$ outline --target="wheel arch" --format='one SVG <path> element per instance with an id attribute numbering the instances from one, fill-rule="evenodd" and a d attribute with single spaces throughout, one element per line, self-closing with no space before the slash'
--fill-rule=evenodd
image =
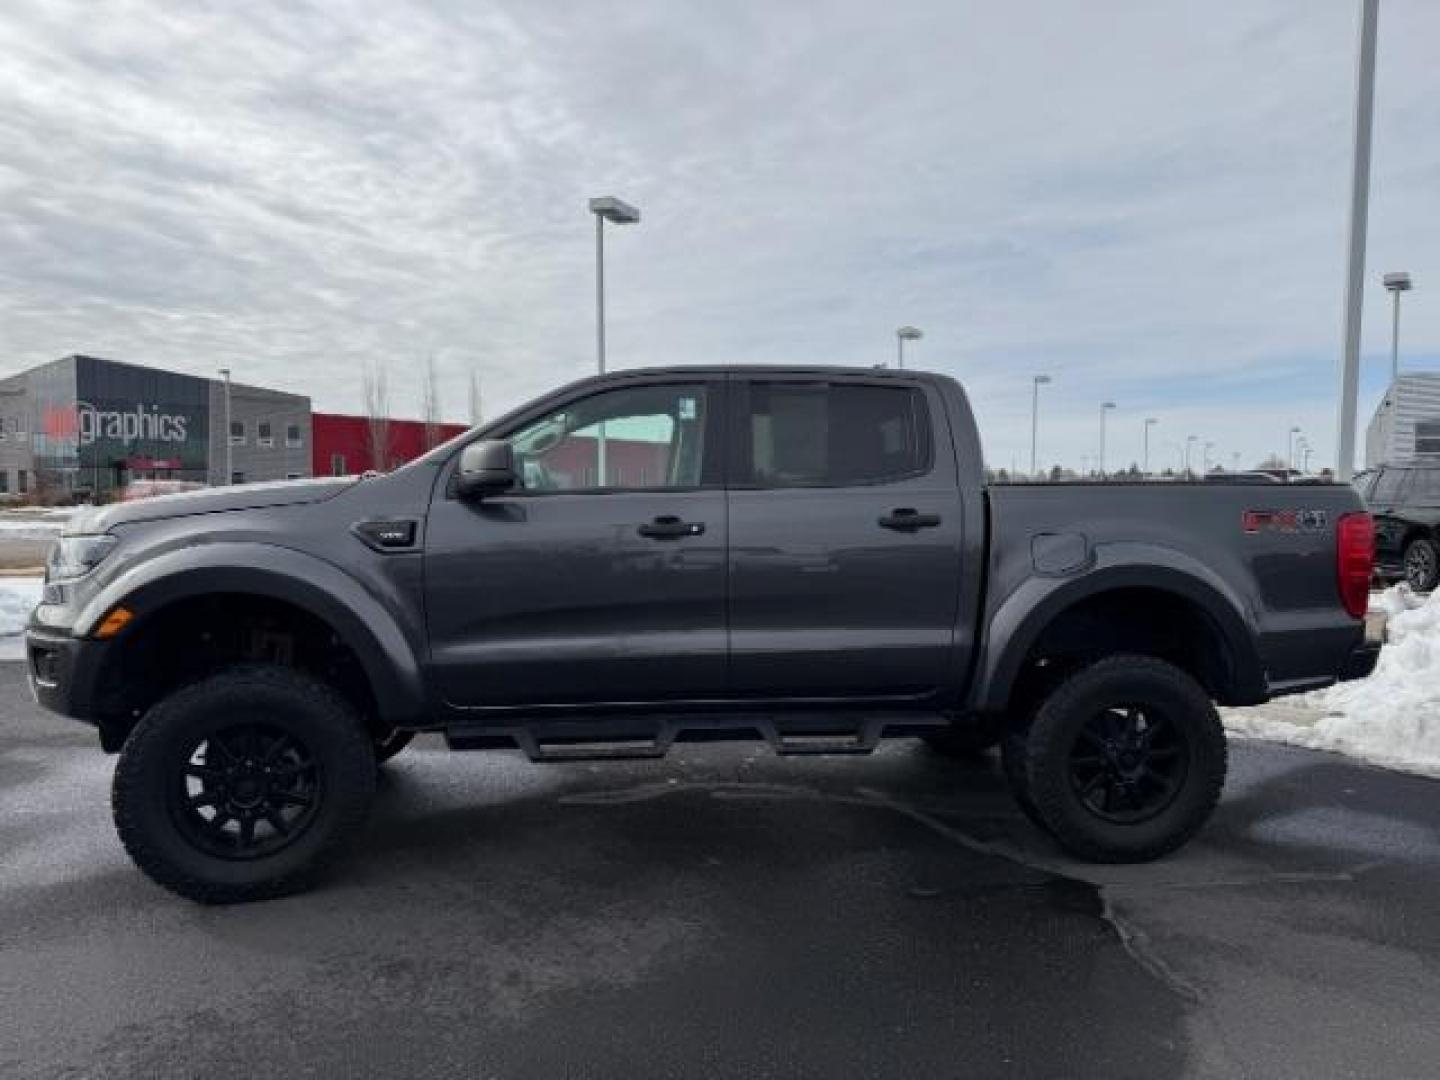
<path id="1" fill-rule="evenodd" d="M 378 715 L 398 727 L 421 724 L 427 708 L 417 649 L 389 608 L 353 577 L 321 559 L 290 549 L 259 543 L 226 543 L 182 548 L 146 560 L 108 585 L 78 614 L 72 632 L 77 636 L 90 636 L 107 613 L 123 604 L 135 617 L 116 637 L 104 643 L 104 657 L 96 669 L 95 684 L 101 688 L 127 655 L 127 643 L 142 640 L 147 631 L 184 606 L 208 599 L 236 598 L 295 610 L 327 629 L 355 656 Z"/>
<path id="2" fill-rule="evenodd" d="M 980 712 L 1004 712 L 1010 708 L 1050 646 L 1058 641 L 1061 654 L 1094 658 L 1118 652 L 1137 652 L 1173 661 L 1193 674 L 1220 703 L 1236 705 L 1260 702 L 1266 698 L 1266 674 L 1242 605 L 1229 589 L 1204 567 L 1130 563 L 1099 567 L 1076 578 L 1031 577 L 1002 603 L 988 622 L 985 646 L 972 695 L 973 708 Z M 1200 636 L 1197 648 L 1175 648 L 1175 638 L 1183 644 L 1188 633 Z M 1077 646 L 1078 631 L 1089 633 Z"/>

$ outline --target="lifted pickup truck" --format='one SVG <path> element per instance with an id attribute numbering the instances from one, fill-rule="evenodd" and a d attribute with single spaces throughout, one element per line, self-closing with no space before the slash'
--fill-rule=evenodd
<path id="1" fill-rule="evenodd" d="M 27 637 L 31 684 L 41 705 L 97 726 L 102 748 L 120 752 L 112 799 L 119 836 L 137 864 L 161 885 L 203 902 L 245 901 L 296 890 L 364 819 L 377 767 L 419 731 L 440 731 L 453 749 L 518 748 L 535 761 L 663 755 L 674 742 L 763 737 L 780 753 L 869 752 L 883 736 L 921 736 L 942 753 L 974 753 L 1000 742 L 1004 772 L 1023 810 L 1072 854 L 1101 861 L 1147 861 L 1178 848 L 1206 822 L 1224 785 L 1227 746 L 1213 703 L 1243 705 L 1368 674 L 1380 649 L 1365 624 L 1373 524 L 1350 486 L 1147 483 L 985 486 L 978 432 L 962 387 L 947 377 L 908 371 L 688 367 L 615 373 L 562 388 L 385 476 L 252 485 L 169 496 L 77 514 L 55 547 Z"/>

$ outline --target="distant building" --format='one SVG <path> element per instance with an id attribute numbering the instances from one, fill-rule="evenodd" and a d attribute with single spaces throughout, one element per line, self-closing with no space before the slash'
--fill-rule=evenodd
<path id="1" fill-rule="evenodd" d="M 225 382 L 84 355 L 71 355 L 0 380 L 0 499 L 110 500 L 135 480 L 181 480 L 214 485 L 332 475 L 339 454 L 345 474 L 395 466 L 425 451 L 426 425 L 415 421 L 388 421 L 390 461 L 379 467 L 369 460 L 367 439 L 350 440 L 352 432 L 368 430 L 368 418 L 313 415 L 309 397 L 240 383 L 229 384 L 228 417 Z M 437 443 L 465 429 L 460 425 L 440 424 L 435 433 Z"/>
<path id="2" fill-rule="evenodd" d="M 1401 375 L 1390 385 L 1370 421 L 1366 431 L 1365 463 L 1367 468 L 1386 463 L 1402 463 L 1423 459 L 1440 460 L 1440 373 L 1412 373 Z"/>
<path id="3" fill-rule="evenodd" d="M 424 421 L 389 419 L 373 424 L 369 417 L 343 414 L 314 413 L 312 417 L 313 431 L 313 447 L 311 467 L 315 476 L 350 475 L 371 471 L 387 471 L 423 454 L 433 447 L 467 430 L 467 425 L 446 423 L 427 425 Z M 384 455 L 374 454 L 375 444 L 383 440 Z"/>

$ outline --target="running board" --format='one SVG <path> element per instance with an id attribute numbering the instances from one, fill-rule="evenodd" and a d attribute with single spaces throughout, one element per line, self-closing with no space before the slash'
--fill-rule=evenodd
<path id="1" fill-rule="evenodd" d="M 950 718 L 940 713 L 898 711 L 860 716 L 853 720 L 834 713 L 775 713 L 763 714 L 602 716 L 583 720 L 537 720 L 511 725 L 462 724 L 449 726 L 444 733 L 451 750 L 519 749 L 533 762 L 550 762 L 658 758 L 665 756 L 676 742 L 763 740 L 779 755 L 864 754 L 872 752 L 883 737 L 918 734 L 948 727 Z"/>

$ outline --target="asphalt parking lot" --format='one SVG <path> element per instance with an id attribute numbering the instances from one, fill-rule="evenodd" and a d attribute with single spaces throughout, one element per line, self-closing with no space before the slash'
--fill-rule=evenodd
<path id="1" fill-rule="evenodd" d="M 754 746 L 689 747 L 663 762 L 536 767 L 511 754 L 449 754 L 431 740 L 389 765 L 367 834 L 314 893 L 266 904 L 209 910 L 169 896 L 134 871 L 112 834 L 107 802 L 112 763 L 86 730 L 32 707 L 17 664 L 0 664 L 0 1076 L 691 1077 L 1019 1076 L 1414 1077 L 1436 1075 L 1440 1040 L 1440 784 L 1302 751 L 1238 744 L 1222 812 L 1202 838 L 1178 856 L 1148 867 L 1086 868 L 1066 861 L 1013 810 L 992 764 L 956 765 L 903 741 L 870 758 L 778 759 Z"/>

